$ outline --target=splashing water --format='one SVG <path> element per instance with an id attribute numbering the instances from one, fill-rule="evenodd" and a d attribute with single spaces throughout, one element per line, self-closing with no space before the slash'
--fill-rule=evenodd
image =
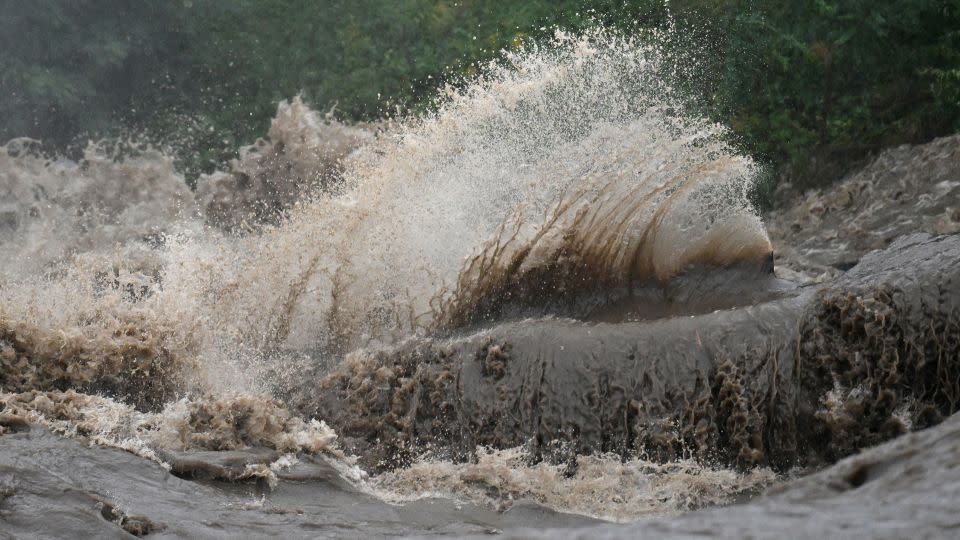
<path id="1" fill-rule="evenodd" d="M 748 196 L 758 171 L 753 162 L 727 146 L 723 127 L 687 115 L 669 82 L 674 76 L 658 48 L 601 30 L 577 36 L 558 33 L 550 43 L 509 53 L 461 88 L 447 87 L 436 111 L 373 135 L 373 130 L 347 127 L 323 119 L 300 102 L 282 103 L 267 140 L 244 150 L 231 171 L 201 178 L 196 201 L 169 158 L 154 150 L 118 162 L 90 147 L 80 164 L 37 157 L 24 140 L 10 142 L 0 154 L 0 344 L 0 389 L 17 392 L 74 390 L 112 395 L 139 409 L 172 416 L 183 395 L 227 399 L 269 393 L 282 400 L 286 382 L 302 376 L 305 367 L 331 363 L 358 347 L 395 342 L 411 335 L 437 334 L 567 299 L 665 283 L 692 268 L 763 263 L 771 252 L 770 242 Z M 259 189 L 271 192 L 269 212 L 257 207 Z M 165 438 L 151 437 L 148 444 L 163 447 Z"/>
<path id="2" fill-rule="evenodd" d="M 513 501 L 531 499 L 549 508 L 619 522 L 673 514 L 727 501 L 733 496 L 768 486 L 778 480 L 770 469 L 756 469 L 743 473 L 726 470 L 713 470 L 691 460 L 685 460 L 664 464 L 638 459 L 623 461 L 617 456 L 580 456 L 577 460 L 577 471 L 571 475 L 565 473 L 564 467 L 545 463 L 529 464 L 527 455 L 520 447 L 504 450 L 480 450 L 476 464 L 460 464 L 439 460 L 423 459 L 409 467 L 385 473 L 372 478 L 370 483 L 378 495 L 392 502 L 407 502 L 427 497 L 447 497 L 470 502 L 508 508 Z"/>
<path id="3" fill-rule="evenodd" d="M 747 196 L 757 171 L 750 159 L 735 155 L 722 141 L 723 129 L 703 121 L 683 117 L 666 97 L 657 50 L 607 35 L 558 36 L 552 46 L 513 54 L 464 89 L 451 91 L 436 113 L 401 126 L 389 139 L 366 149 L 348 164 L 343 195 L 323 198 L 297 209 L 284 225 L 241 243 L 213 266 L 232 270 L 212 283 L 223 303 L 208 310 L 222 314 L 247 314 L 254 324 L 234 332 L 259 338 L 259 346 L 307 347 L 324 345 L 342 351 L 377 341 L 391 341 L 417 331 L 453 327 L 476 318 L 478 309 L 507 295 L 524 296 L 535 284 L 541 297 L 581 288 L 607 289 L 637 281 L 667 281 L 693 264 L 720 265 L 766 258 L 772 248 Z M 259 284 L 255 293 L 240 283 L 238 294 L 220 294 L 234 287 L 229 275 L 242 275 L 246 282 Z M 204 250 L 203 240 L 193 242 L 191 249 Z"/>

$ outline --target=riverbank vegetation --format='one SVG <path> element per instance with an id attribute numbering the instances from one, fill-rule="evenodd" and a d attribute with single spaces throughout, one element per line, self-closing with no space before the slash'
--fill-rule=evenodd
<path id="1" fill-rule="evenodd" d="M 279 101 L 300 93 L 309 104 L 348 121 L 370 120 L 399 111 L 421 110 L 440 84 L 475 71 L 477 62 L 496 57 L 498 51 L 547 36 L 556 26 L 573 30 L 597 23 L 631 33 L 643 28 L 671 29 L 670 47 L 692 49 L 699 67 L 689 90 L 704 113 L 731 127 L 738 145 L 768 164 L 775 175 L 801 186 L 828 183 L 881 147 L 921 141 L 960 130 L 960 0 L 801 0 L 793 3 L 768 0 L 537 0 L 518 2 L 500 0 L 175 0 L 160 2 L 36 0 L 9 4 L 0 25 L 0 142 L 19 135 L 42 139 L 49 148 L 70 151 L 91 138 L 132 134 L 161 142 L 175 151 L 188 178 L 217 167 L 244 145 L 264 134 Z"/>

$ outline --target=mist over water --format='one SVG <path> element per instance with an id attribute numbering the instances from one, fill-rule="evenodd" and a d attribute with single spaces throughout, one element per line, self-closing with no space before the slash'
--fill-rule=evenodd
<path id="1" fill-rule="evenodd" d="M 295 100 L 280 106 L 267 140 L 244 150 L 230 170 L 201 178 L 194 194 L 163 152 L 151 150 L 117 161 L 93 144 L 79 163 L 36 155 L 25 140 L 10 141 L 0 154 L 0 359 L 4 392 L 73 390 L 110 396 L 109 404 L 81 394 L 70 397 L 2 397 L 50 424 L 88 422 L 87 433 L 108 432 L 98 440 L 160 459 L 154 451 L 175 448 L 225 449 L 263 444 L 286 451 L 334 452 L 336 436 L 282 405 L 288 388 L 306 373 L 317 373 L 357 348 L 386 346 L 414 336 L 444 336 L 458 329 L 542 308 L 615 291 L 661 286 L 693 267 L 713 268 L 762 263 L 772 251 L 768 236 L 748 196 L 758 174 L 756 164 L 727 145 L 724 127 L 688 115 L 671 82 L 677 75 L 656 48 L 602 30 L 577 36 L 558 33 L 550 43 L 509 53 L 463 86 L 448 88 L 434 112 L 380 128 L 343 126 Z M 559 509 L 620 518 L 686 508 L 673 497 L 647 497 L 641 512 L 622 510 L 631 497 L 580 504 L 559 499 L 558 492 L 540 497 Z M 716 485 L 704 499 L 721 502 L 729 486 L 769 484 L 771 475 L 684 469 L 685 477 Z M 189 407 L 242 420 L 214 428 L 184 421 Z M 418 493 L 395 494 L 407 477 L 432 466 L 424 462 L 376 485 L 402 499 L 416 498 Z M 531 471 L 502 455 L 502 469 L 571 484 L 558 469 Z M 235 438 L 193 437 L 217 429 L 238 430 Z M 440 491 L 462 497 L 461 479 Z M 446 462 L 433 465 L 433 475 L 448 475 Z M 612 459 L 591 466 L 627 467 Z M 674 474 L 668 468 L 651 471 L 653 476 Z"/>

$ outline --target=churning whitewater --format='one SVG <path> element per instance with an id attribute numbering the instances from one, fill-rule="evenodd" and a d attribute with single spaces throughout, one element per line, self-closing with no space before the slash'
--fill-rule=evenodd
<path id="1" fill-rule="evenodd" d="M 143 148 L 118 160 L 108 143 L 90 144 L 80 162 L 40 155 L 33 140 L 11 140 L 0 154 L 0 378 L 2 415 L 23 417 L 61 434 L 127 450 L 171 468 L 171 452 L 267 448 L 291 457 L 300 451 L 340 460 L 352 484 L 395 503 L 436 495 L 502 507 L 515 497 L 530 498 L 557 510 L 615 519 L 672 512 L 724 500 L 773 481 L 770 471 L 731 472 L 686 461 L 670 465 L 587 456 L 581 468 L 599 472 L 570 476 L 559 466 L 533 463 L 523 450 L 478 450 L 479 462 L 470 474 L 424 448 L 415 464 L 369 479 L 338 446 L 334 430 L 288 401 L 307 377 L 319 377 L 352 351 L 389 346 L 414 336 L 442 338 L 458 329 L 513 317 L 555 315 L 582 317 L 638 288 L 659 288 L 691 267 L 728 267 L 738 263 L 763 264 L 772 247 L 748 198 L 758 167 L 726 145 L 722 127 L 684 115 L 658 49 L 607 32 L 578 36 L 558 33 L 550 44 L 509 53 L 467 84 L 446 89 L 434 113 L 380 125 L 346 126 L 307 108 L 298 98 L 280 104 L 267 138 L 243 149 L 228 170 L 201 177 L 194 193 L 161 150 Z M 272 477 L 276 463 L 252 465 L 230 478 Z"/>
<path id="2" fill-rule="evenodd" d="M 773 247 L 751 199 L 761 169 L 731 146 L 725 128 L 691 114 L 675 84 L 686 75 L 656 47 L 601 29 L 505 53 L 473 79 L 445 88 L 428 114 L 351 126 L 309 108 L 298 98 L 280 103 L 266 138 L 242 149 L 226 170 L 200 177 L 192 191 L 163 149 L 118 142 L 90 143 L 79 162 L 42 154 L 36 141 L 13 139 L 0 152 L 0 509 L 16 508 L 12 531 L 26 531 L 49 499 L 75 513 L 52 535 L 83 530 L 210 537 L 241 529 L 252 534 L 348 534 L 360 527 L 384 534 L 478 534 L 518 527 L 585 526 L 599 520 L 629 521 L 740 501 L 809 467 L 821 466 L 902 433 L 937 423 L 955 408 L 956 367 L 929 358 L 949 358 L 959 345 L 936 337 L 957 325 L 957 296 L 947 286 L 959 271 L 957 238 L 912 237 L 891 244 L 891 255 L 871 255 L 836 282 L 803 288 L 773 276 Z M 8 484 L 4 462 L 29 463 L 33 472 Z"/>
<path id="3" fill-rule="evenodd" d="M 116 162 L 93 144 L 79 164 L 36 156 L 23 139 L 9 143 L 4 153 L 3 322 L 10 339 L 40 355 L 71 343 L 76 362 L 64 362 L 66 373 L 10 373 L 7 387 L 69 387 L 88 384 L 127 384 L 132 366 L 103 366 L 125 348 L 140 347 L 144 382 L 159 392 L 216 391 L 226 387 L 263 391 L 289 359 L 329 357 L 366 345 L 391 343 L 413 334 L 436 333 L 493 317 L 513 303 L 542 304 L 583 293 L 603 294 L 640 284 L 665 283 L 692 265 L 720 266 L 765 260 L 772 250 L 759 218 L 747 200 L 757 167 L 725 145 L 721 127 L 680 115 L 680 104 L 671 102 L 656 50 L 615 36 L 594 34 L 582 37 L 559 35 L 551 46 L 514 53 L 461 90 L 450 90 L 436 113 L 373 133 L 328 122 L 298 101 L 281 104 L 267 140 L 245 150 L 231 171 L 202 178 L 195 198 L 166 157 L 153 150 Z M 286 203 L 282 224 L 257 223 L 269 202 Z M 278 201 L 241 201 L 252 177 Z M 243 235 L 227 234 L 219 227 L 228 211 L 251 232 Z M 286 194 L 301 177 L 311 192 Z M 150 393 L 143 397 L 161 404 L 166 398 Z M 275 171 L 296 168 L 290 179 Z"/>

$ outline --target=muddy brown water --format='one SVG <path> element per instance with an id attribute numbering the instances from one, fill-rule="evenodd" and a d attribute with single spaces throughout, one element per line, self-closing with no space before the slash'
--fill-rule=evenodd
<path id="1" fill-rule="evenodd" d="M 28 430 L 4 436 L 0 448 L 0 538 L 128 538 L 131 534 L 153 538 L 243 538 L 266 537 L 307 538 L 380 538 L 422 534 L 458 536 L 496 532 L 523 526 L 571 526 L 597 523 L 591 518 L 560 514 L 532 503 L 516 505 L 507 512 L 441 499 L 426 499 L 401 506 L 391 505 L 349 487 L 328 464 L 306 462 L 283 474 L 275 490 L 254 482 L 238 483 L 180 479 L 159 465 L 120 450 L 86 445 L 51 434 L 38 426 Z"/>
<path id="2" fill-rule="evenodd" d="M 406 463 L 416 449 L 431 445 L 449 449 L 453 455 L 468 455 L 478 444 L 503 448 L 526 443 L 535 454 L 562 461 L 564 453 L 612 452 L 625 456 L 640 454 L 669 461 L 689 454 L 731 466 L 768 465 L 783 471 L 797 465 L 823 465 L 912 429 L 930 426 L 957 410 L 959 394 L 960 237 L 903 237 L 885 251 L 872 253 L 840 279 L 822 287 L 800 289 L 757 305 L 643 322 L 594 323 L 564 319 L 534 319 L 504 324 L 468 336 L 441 340 L 415 339 L 400 346 L 354 355 L 301 397 L 300 408 L 327 419 L 369 468 Z"/>
<path id="3" fill-rule="evenodd" d="M 824 467 L 823 471 L 783 483 L 758 497 L 749 491 L 724 501 L 741 503 L 672 517 L 643 518 L 631 525 L 605 525 L 592 518 L 554 511 L 541 501 L 517 499 L 499 508 L 420 492 L 421 498 L 393 505 L 345 473 L 341 462 L 329 456 L 304 454 L 272 477 L 243 474 L 251 466 L 276 462 L 281 453 L 269 449 L 169 452 L 160 456 L 169 469 L 131 453 L 64 438 L 20 418 L 3 417 L 6 434 L 0 437 L 0 517 L 3 535 L 13 538 L 147 535 L 153 537 L 322 537 L 465 536 L 498 533 L 517 538 L 540 537 L 814 537 L 849 534 L 859 537 L 949 537 L 960 525 L 952 504 L 960 493 L 960 421 L 953 415 L 959 344 L 955 332 L 960 304 L 960 237 L 915 236 L 898 240 L 888 250 L 871 254 L 836 283 L 793 291 L 757 305 L 644 322 L 601 323 L 551 319 L 513 322 L 467 336 L 414 342 L 347 360 L 315 389 L 312 402 L 342 436 L 342 444 L 369 470 L 414 470 L 417 456 L 409 450 L 431 447 L 466 470 L 472 466 L 471 450 L 482 444 L 502 448 L 524 445 L 531 458 L 555 463 L 567 476 L 586 466 L 574 457 L 601 451 L 622 457 L 643 452 L 654 463 L 673 463 L 685 453 L 736 469 L 770 464 L 788 476 Z M 845 392 L 842 386 L 854 376 L 862 382 L 860 389 Z M 459 483 L 484 482 L 480 476 L 462 475 Z M 875 444 L 864 453 L 828 464 Z M 904 435 L 948 417 L 942 424 Z"/>
<path id="4" fill-rule="evenodd" d="M 443 98 L 436 111 L 374 134 L 328 122 L 301 102 L 281 103 L 267 142 L 241 149 L 230 171 L 202 177 L 191 193 L 170 157 L 153 149 L 113 159 L 108 141 L 90 145 L 80 163 L 31 151 L 33 141 L 10 141 L 0 153 L 0 536 L 366 537 L 481 534 L 793 536 L 850 523 L 866 537 L 935 536 L 951 531 L 944 501 L 953 501 L 954 420 L 942 424 L 960 405 L 960 237 L 894 237 L 916 229 L 912 213 L 891 229 L 882 217 L 854 257 L 833 260 L 847 270 L 870 246 L 887 248 L 862 257 L 850 270 L 822 273 L 831 281 L 802 288 L 771 276 L 773 244 L 750 198 L 760 167 L 729 144 L 726 129 L 687 112 L 672 83 L 677 74 L 657 46 L 598 28 L 578 36 L 559 32 L 543 45 L 504 52 L 504 60 Z M 955 231 L 942 205 L 917 214 L 933 220 L 931 231 Z M 858 467 L 839 460 L 892 441 L 874 451 L 876 465 Z M 842 244 L 861 232 L 816 231 Z M 824 224 L 847 220 L 843 209 L 832 209 Z M 624 530 L 592 519 L 638 523 Z M 944 202 L 955 185 L 939 178 Z"/>

